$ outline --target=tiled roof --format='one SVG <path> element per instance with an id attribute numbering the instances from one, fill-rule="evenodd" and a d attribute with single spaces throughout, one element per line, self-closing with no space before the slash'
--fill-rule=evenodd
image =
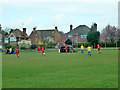
<path id="1" fill-rule="evenodd" d="M 88 26 L 84 25 L 79 25 L 79 26 L 75 28 L 67 33 L 65 34 L 68 35 L 74 35 L 79 34 L 77 35 L 82 35 L 89 34 L 87 33 L 91 30 L 90 29 Z"/>
<path id="2" fill-rule="evenodd" d="M 61 43 L 65 43 L 68 38 L 68 36 L 64 36 L 57 42 Z"/>
<path id="3" fill-rule="evenodd" d="M 55 29 L 50 29 L 46 30 L 38 30 L 32 31 L 31 35 L 30 33 L 30 38 L 32 38 L 34 36 L 35 32 L 40 36 L 43 37 L 48 37 L 46 36 L 54 37 L 55 31 Z"/>
<path id="4" fill-rule="evenodd" d="M 14 37 L 24 37 L 23 32 L 21 30 L 17 29 L 15 29 L 15 30 L 10 33 L 12 33 L 16 36 Z M 9 34 L 5 37 L 9 37 L 10 34 Z M 26 36 L 27 37 L 28 37 L 27 33 Z"/>
<path id="5" fill-rule="evenodd" d="M 68 38 L 68 36 L 64 36 L 57 42 L 61 43 L 65 43 L 66 41 L 66 40 L 70 39 L 71 41 L 75 42 L 75 38 L 77 37 L 77 42 L 87 42 L 87 39 L 81 39 L 81 36 L 80 35 L 76 36 L 78 35 L 73 35 L 73 37 L 72 38 Z"/>

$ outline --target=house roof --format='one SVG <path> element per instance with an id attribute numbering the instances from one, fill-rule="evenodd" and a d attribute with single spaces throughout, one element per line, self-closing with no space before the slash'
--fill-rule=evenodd
<path id="1" fill-rule="evenodd" d="M 32 31 L 31 35 L 30 33 L 30 38 L 32 38 L 34 36 L 35 32 L 40 36 L 43 37 L 48 37 L 46 36 L 54 37 L 54 35 L 56 31 L 55 29 L 49 29 L 47 30 L 38 30 Z"/>
<path id="2" fill-rule="evenodd" d="M 68 38 L 68 36 L 64 36 L 57 42 L 61 43 L 65 43 Z"/>
<path id="3" fill-rule="evenodd" d="M 24 35 L 22 31 L 18 29 L 15 29 L 15 30 L 11 32 L 11 33 L 6 36 L 6 37 L 10 37 L 9 36 L 12 32 L 15 36 L 16 37 L 24 37 Z M 26 36 L 27 37 L 28 37 L 27 33 Z"/>
<path id="4" fill-rule="evenodd" d="M 67 34 L 66 36 L 64 36 L 57 42 L 62 43 L 64 43 L 69 39 L 73 42 L 75 42 L 75 38 L 77 37 L 77 42 L 87 42 L 87 39 L 81 39 L 80 35 L 76 36 L 78 35 L 74 35 L 71 37 L 73 38 L 68 38 Z"/>
<path id="5" fill-rule="evenodd" d="M 75 28 L 64 35 L 76 35 L 77 32 L 78 35 L 82 35 L 89 34 L 87 33 L 91 30 L 90 29 L 88 26 L 84 25 L 79 25 L 79 26 Z"/>

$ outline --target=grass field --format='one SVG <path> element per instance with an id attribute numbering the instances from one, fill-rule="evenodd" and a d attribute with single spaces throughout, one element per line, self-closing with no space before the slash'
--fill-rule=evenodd
<path id="1" fill-rule="evenodd" d="M 87 55 L 87 52 L 84 53 L 86 54 L 81 54 L 80 52 L 76 53 L 70 53 L 66 54 L 66 53 L 61 54 L 56 51 L 46 51 L 46 56 L 42 56 L 42 55 L 36 52 L 21 52 L 20 54 L 20 58 L 18 59 L 16 55 L 4 55 L 3 53 L 2 62 L 3 67 L 2 76 L 2 82 L 3 88 L 117 88 L 118 86 L 118 51 L 116 50 L 104 50 L 103 49 L 102 54 L 98 54 L 98 52 L 96 51 L 92 51 L 92 55 L 91 57 Z"/>

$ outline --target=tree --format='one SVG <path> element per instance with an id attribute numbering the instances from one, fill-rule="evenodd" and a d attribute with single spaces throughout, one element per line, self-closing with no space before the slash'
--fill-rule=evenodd
<path id="1" fill-rule="evenodd" d="M 51 44 L 55 43 L 54 42 L 53 38 L 52 40 L 51 37 L 47 37 L 47 43 Z"/>
<path id="2" fill-rule="evenodd" d="M 20 42 L 18 42 L 19 47 L 22 48 L 20 47 L 25 47 L 25 49 L 30 49 L 31 45 L 31 41 L 23 40 Z"/>
<path id="3" fill-rule="evenodd" d="M 118 41 L 118 31 L 116 27 L 114 26 L 107 25 L 103 30 L 103 31 L 101 35 L 101 42 L 108 43 L 114 43 Z"/>
<path id="4" fill-rule="evenodd" d="M 15 30 L 13 29 L 12 29 L 8 32 L 10 33 Z"/>
<path id="5" fill-rule="evenodd" d="M 5 32 L 5 36 L 9 35 L 8 34 L 8 32 Z"/>
<path id="6" fill-rule="evenodd" d="M 44 44 L 40 41 L 39 40 L 38 45 L 42 45 Z"/>
<path id="7" fill-rule="evenodd" d="M 99 43 L 100 33 L 99 31 L 90 31 L 87 36 L 87 39 L 89 43 L 90 41 L 92 45 L 97 44 Z"/>
<path id="8" fill-rule="evenodd" d="M 90 31 L 87 36 L 87 41 L 90 42 L 91 42 L 91 44 L 96 46 L 99 42 L 100 40 L 100 32 L 98 31 L 96 31 L 95 24 L 97 23 L 95 23 L 91 26 Z"/>

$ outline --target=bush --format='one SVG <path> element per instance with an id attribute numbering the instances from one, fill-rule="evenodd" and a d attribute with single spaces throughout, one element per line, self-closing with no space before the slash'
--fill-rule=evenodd
<path id="1" fill-rule="evenodd" d="M 12 44 L 12 48 L 19 48 L 19 45 L 18 44 L 14 44 L 13 46 Z"/>
<path id="2" fill-rule="evenodd" d="M 106 47 L 116 47 L 116 43 L 106 43 Z M 102 47 L 105 47 L 105 43 L 100 43 L 101 48 Z M 118 47 L 120 47 L 120 43 L 118 41 L 117 46 Z"/>
<path id="3" fill-rule="evenodd" d="M 20 47 L 21 50 L 25 50 L 26 48 L 23 46 Z"/>
<path id="4" fill-rule="evenodd" d="M 3 45 L 5 48 L 5 49 L 10 48 L 12 48 L 12 45 L 8 43 L 7 43 Z"/>
<path id="5" fill-rule="evenodd" d="M 54 43 L 49 43 L 47 46 L 47 48 L 56 48 L 54 47 L 58 44 Z"/>
<path id="6" fill-rule="evenodd" d="M 83 45 L 85 46 L 83 47 L 88 47 L 90 45 L 91 47 L 91 43 L 89 42 L 85 42 L 87 43 L 74 43 L 73 46 L 75 48 L 80 48 L 82 44 Z"/>
<path id="7" fill-rule="evenodd" d="M 36 49 L 37 47 L 37 45 L 36 44 L 32 44 L 31 47 L 31 49 Z"/>
<path id="8" fill-rule="evenodd" d="M 18 42 L 19 47 L 25 47 L 26 49 L 30 49 L 31 47 L 31 41 L 23 40 L 20 42 Z"/>

